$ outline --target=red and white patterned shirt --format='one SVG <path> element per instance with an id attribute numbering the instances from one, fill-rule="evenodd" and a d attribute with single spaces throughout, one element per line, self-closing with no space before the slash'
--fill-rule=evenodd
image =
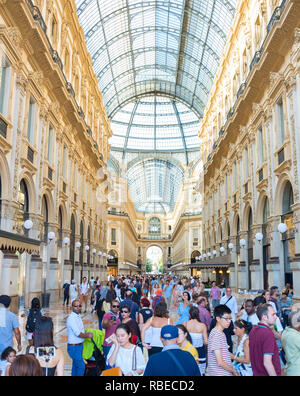
<path id="1" fill-rule="evenodd" d="M 215 352 L 217 350 L 221 350 L 223 362 L 224 360 L 228 365 L 232 367 L 232 363 L 230 353 L 228 349 L 228 346 L 224 332 L 219 331 L 215 326 L 210 333 L 208 341 L 208 366 L 209 376 L 232 376 L 232 372 L 227 371 L 218 365 L 217 362 Z"/>

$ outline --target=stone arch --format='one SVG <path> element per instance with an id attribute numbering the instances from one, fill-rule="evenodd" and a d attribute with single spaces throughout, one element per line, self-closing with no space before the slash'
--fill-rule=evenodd
<path id="1" fill-rule="evenodd" d="M 42 203 L 44 198 L 46 199 L 48 212 L 48 222 L 55 222 L 54 203 L 52 195 L 50 191 L 46 189 L 43 189 L 41 195 L 40 209 L 40 213 L 42 213 Z"/>
<path id="2" fill-rule="evenodd" d="M 228 219 L 226 219 L 224 226 L 224 239 L 228 239 L 230 236 L 230 223 Z"/>
<path id="3" fill-rule="evenodd" d="M 242 227 L 243 231 L 247 231 L 249 228 L 249 215 L 251 211 L 252 217 L 252 224 L 253 222 L 253 213 L 251 205 L 248 203 L 247 202 L 244 210 L 243 219 Z"/>
<path id="4" fill-rule="evenodd" d="M 232 235 L 237 236 L 241 229 L 240 218 L 239 214 L 237 213 L 236 212 L 233 219 L 232 228 Z"/>
<path id="5" fill-rule="evenodd" d="M 59 211 L 61 211 L 62 217 L 62 225 L 63 229 L 69 229 L 70 227 L 68 223 L 68 212 L 66 206 L 64 202 L 59 202 L 58 209 L 57 217 L 59 218 Z"/>
<path id="6" fill-rule="evenodd" d="M 274 207 L 275 211 L 275 215 L 277 216 L 282 214 L 283 207 L 282 202 L 283 204 L 283 197 L 285 188 L 287 183 L 290 183 L 293 189 L 293 186 L 290 180 L 292 180 L 291 179 L 287 173 L 284 173 L 279 179 L 277 183 L 275 197 Z"/>
<path id="7" fill-rule="evenodd" d="M 222 225 L 220 224 L 218 225 L 217 238 L 216 243 L 221 243 L 222 239 L 223 241 L 223 236 Z"/>
<path id="8" fill-rule="evenodd" d="M 265 191 L 263 191 L 259 196 L 257 203 L 256 218 L 256 223 L 259 224 L 263 224 L 264 209 L 266 201 L 268 199 L 267 195 Z"/>
<path id="9" fill-rule="evenodd" d="M 19 189 L 22 181 L 24 181 L 25 182 L 28 193 L 29 205 L 28 212 L 35 212 L 36 205 L 35 190 L 35 185 L 32 177 L 30 173 L 24 172 L 20 177 L 20 182 L 18 187 Z"/>
<path id="10" fill-rule="evenodd" d="M 1 189 L 1 194 L 0 199 L 9 199 L 10 192 L 11 190 L 10 175 L 10 171 L 6 158 L 2 153 L 0 149 L 0 169 Z"/>

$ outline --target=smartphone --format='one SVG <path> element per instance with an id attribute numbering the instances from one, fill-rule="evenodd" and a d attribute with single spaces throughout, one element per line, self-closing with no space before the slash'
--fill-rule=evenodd
<path id="1" fill-rule="evenodd" d="M 52 346 L 50 347 L 41 347 L 37 348 L 37 352 L 36 355 L 38 358 L 42 358 L 42 357 L 46 358 L 50 358 L 55 356 L 56 352 L 56 348 Z"/>

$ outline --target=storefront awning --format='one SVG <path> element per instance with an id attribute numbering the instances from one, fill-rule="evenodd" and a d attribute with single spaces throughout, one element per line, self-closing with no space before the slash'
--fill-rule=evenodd
<path id="1" fill-rule="evenodd" d="M 4 252 L 9 251 L 13 252 L 17 252 L 17 251 L 21 254 L 25 252 L 29 254 L 35 253 L 39 253 L 39 249 L 41 242 L 37 240 L 31 239 L 24 236 L 19 235 L 0 230 L 0 250 Z"/>

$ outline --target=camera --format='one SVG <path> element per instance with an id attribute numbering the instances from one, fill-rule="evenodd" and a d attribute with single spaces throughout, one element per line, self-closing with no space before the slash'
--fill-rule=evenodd
<path id="1" fill-rule="evenodd" d="M 47 347 L 41 347 L 37 348 L 37 352 L 36 354 L 37 358 L 41 358 L 50 359 L 55 356 L 56 352 L 56 350 L 54 346 L 51 346 Z"/>

